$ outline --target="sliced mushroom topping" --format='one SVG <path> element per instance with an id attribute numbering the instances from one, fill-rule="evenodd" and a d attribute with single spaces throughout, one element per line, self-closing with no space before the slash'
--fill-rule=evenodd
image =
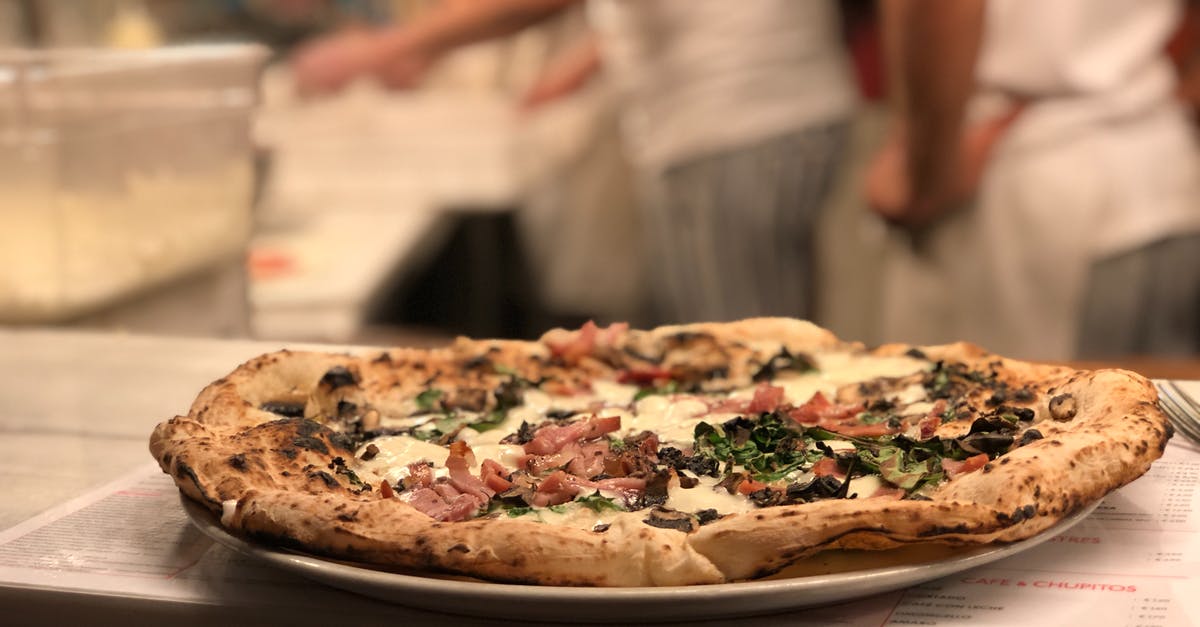
<path id="1" fill-rule="evenodd" d="M 684 532 L 691 532 L 697 525 L 697 521 L 692 515 L 685 513 L 660 507 L 657 507 L 650 511 L 649 517 L 643 520 L 644 523 L 654 527 L 678 530 Z"/>
<path id="2" fill-rule="evenodd" d="M 958 441 L 963 450 L 973 453 L 984 453 L 993 457 L 1008 450 L 1014 441 L 1014 436 L 1008 433 L 992 432 L 981 432 L 969 434 Z"/>

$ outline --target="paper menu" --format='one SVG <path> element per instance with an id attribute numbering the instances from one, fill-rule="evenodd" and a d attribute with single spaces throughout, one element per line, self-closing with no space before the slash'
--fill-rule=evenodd
<path id="1" fill-rule="evenodd" d="M 802 610 L 779 616 L 720 622 L 724 624 L 762 624 L 937 625 L 1046 625 L 1079 624 L 1172 627 L 1200 622 L 1200 450 L 1173 443 L 1145 477 L 1109 496 L 1088 519 L 1034 549 L 982 567 L 902 591 L 826 608 Z M 116 597 L 129 605 L 164 604 L 185 608 L 201 605 L 237 618 L 252 610 L 296 624 L 348 617 L 429 620 L 462 624 L 489 624 L 481 619 L 454 618 L 372 600 L 304 580 L 218 546 L 193 527 L 180 507 L 177 489 L 154 465 L 148 467 L 0 534 L 0 599 L 19 600 L 19 590 L 35 590 L 59 596 L 64 603 L 89 594 Z"/>

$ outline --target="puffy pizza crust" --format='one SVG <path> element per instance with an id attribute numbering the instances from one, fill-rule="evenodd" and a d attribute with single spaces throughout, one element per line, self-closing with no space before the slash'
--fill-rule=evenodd
<path id="1" fill-rule="evenodd" d="M 429 351 L 403 350 L 359 356 L 282 351 L 251 360 L 201 392 L 188 413 L 158 425 L 150 439 L 151 452 L 185 495 L 209 507 L 229 530 L 262 540 L 332 557 L 385 566 L 464 574 L 493 580 L 557 585 L 652 586 L 715 583 L 764 576 L 817 551 L 839 548 L 884 549 L 917 542 L 973 544 L 1028 538 L 1145 472 L 1162 451 L 1172 432 L 1150 383 L 1136 374 L 1113 370 L 1086 372 L 1001 359 L 969 344 L 921 348 L 929 358 L 960 361 L 1035 390 L 1043 439 L 1009 452 L 982 469 L 942 484 L 929 500 L 829 500 L 729 515 L 690 534 L 643 525 L 644 511 L 618 515 L 606 531 L 598 532 L 507 518 L 484 518 L 455 523 L 437 522 L 403 502 L 360 491 L 338 472 L 334 459 L 354 455 L 343 436 L 309 419 L 285 418 L 258 408 L 265 403 L 292 402 L 311 415 L 333 399 L 395 409 L 422 390 L 432 376 L 442 384 L 464 377 L 462 364 L 483 355 L 527 372 L 585 377 L 611 375 L 613 364 L 588 357 L 569 365 L 555 364 L 546 346 L 572 340 L 572 332 L 556 329 L 537 342 L 459 340 L 449 348 Z M 783 345 L 793 353 L 855 348 L 810 323 L 786 319 L 752 319 L 738 322 L 688 325 L 629 333 L 608 357 L 653 353 L 684 365 L 710 362 L 716 349 L 733 377 L 745 377 Z M 1060 422 L 1049 419 L 1048 400 L 1064 393 L 1075 399 L 1075 417 Z M 355 376 L 359 384 L 340 388 L 321 377 L 338 365 Z M 912 347 L 892 345 L 875 350 L 878 355 L 899 355 Z M 698 334 L 713 340 L 715 347 L 688 340 Z"/>

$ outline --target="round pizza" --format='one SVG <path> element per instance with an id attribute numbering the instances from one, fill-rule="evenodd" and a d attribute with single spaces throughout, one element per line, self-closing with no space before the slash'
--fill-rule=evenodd
<path id="1" fill-rule="evenodd" d="M 535 342 L 461 339 L 441 350 L 398 349 L 358 355 L 281 351 L 252 359 L 202 391 L 188 413 L 158 425 L 150 440 L 151 452 L 185 495 L 210 509 L 229 531 L 264 543 L 365 564 L 543 585 L 644 586 L 708 584 L 759 578 L 822 550 L 887 549 L 917 543 L 974 545 L 1027 539 L 1146 472 L 1173 434 L 1150 382 L 1121 370 L 1081 371 L 1002 358 L 966 343 L 937 346 L 886 345 L 871 350 L 801 320 L 761 318 L 636 330 L 621 324 L 552 330 Z"/>

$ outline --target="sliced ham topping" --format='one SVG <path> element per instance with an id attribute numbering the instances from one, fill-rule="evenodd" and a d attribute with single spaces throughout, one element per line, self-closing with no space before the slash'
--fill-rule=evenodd
<path id="1" fill-rule="evenodd" d="M 954 460 L 947 458 L 942 459 L 941 464 L 943 469 L 946 473 L 948 479 L 953 479 L 964 474 L 972 472 L 981 468 L 988 463 L 989 459 L 988 455 L 982 453 L 960 461 Z"/>
<path id="2" fill-rule="evenodd" d="M 533 439 L 524 445 L 525 453 L 539 455 L 549 455 L 560 451 L 569 443 L 593 439 L 620 429 L 620 417 L 615 415 L 610 417 L 595 417 L 580 421 L 564 426 L 549 426 L 543 427 L 536 432 Z"/>
<path id="3" fill-rule="evenodd" d="M 771 412 L 776 410 L 782 402 L 784 398 L 784 389 L 781 387 L 773 386 L 766 382 L 762 382 L 755 388 L 754 395 L 747 408 L 749 412 L 754 413 Z"/>

